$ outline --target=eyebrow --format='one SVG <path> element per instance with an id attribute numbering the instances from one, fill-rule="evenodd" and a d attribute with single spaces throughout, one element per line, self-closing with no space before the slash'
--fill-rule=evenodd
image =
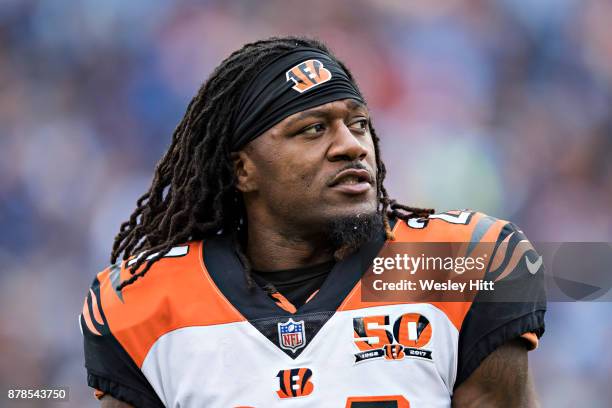
<path id="1" fill-rule="evenodd" d="M 367 107 L 364 103 L 351 99 L 347 101 L 347 105 L 348 104 L 350 109 L 354 110 L 359 109 L 361 108 L 366 109 Z"/>
<path id="2" fill-rule="evenodd" d="M 314 108 L 309 110 L 300 112 L 293 118 L 287 122 L 286 127 L 292 127 L 295 123 L 307 118 L 325 118 L 330 116 L 329 112 L 325 110 L 321 110 L 320 108 Z M 366 105 L 358 101 L 353 100 L 349 100 L 347 103 L 349 109 L 353 111 L 359 109 L 366 109 Z"/>

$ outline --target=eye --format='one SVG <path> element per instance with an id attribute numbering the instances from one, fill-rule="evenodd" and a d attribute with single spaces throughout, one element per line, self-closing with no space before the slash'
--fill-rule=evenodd
<path id="1" fill-rule="evenodd" d="M 360 119 L 355 121 L 350 125 L 351 129 L 353 129 L 363 133 L 368 130 L 368 126 L 369 122 L 368 119 L 362 118 Z"/>
<path id="2" fill-rule="evenodd" d="M 316 123 L 303 129 L 303 130 L 299 132 L 302 134 L 311 135 L 315 135 L 325 130 L 325 126 L 324 125 L 320 123 Z"/>

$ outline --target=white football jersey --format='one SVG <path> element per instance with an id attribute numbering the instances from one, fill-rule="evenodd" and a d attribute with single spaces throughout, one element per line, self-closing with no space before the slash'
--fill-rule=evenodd
<path id="1" fill-rule="evenodd" d="M 85 341 L 85 358 L 89 384 L 99 396 L 107 394 L 138 407 L 333 407 L 364 408 L 449 407 L 454 389 L 474 371 L 485 357 L 506 341 L 522 336 L 534 347 L 544 328 L 544 302 L 542 274 L 526 273 L 525 257 L 538 256 L 533 249 L 511 245 L 492 254 L 484 279 L 508 278 L 534 295 L 530 301 L 503 303 L 472 301 L 435 302 L 363 301 L 361 277 L 385 242 L 373 242 L 334 266 L 321 288 L 302 306 L 297 308 L 278 292 L 270 295 L 259 287 L 248 288 L 243 269 L 228 238 L 220 236 L 210 240 L 193 242 L 175 248 L 154 264 L 144 277 L 120 290 L 115 288 L 130 276 L 129 262 L 109 268 L 98 274 L 89 291 L 80 319 Z M 510 223 L 472 212 L 450 212 L 408 224 L 399 220 L 394 227 L 396 242 L 524 242 L 525 236 Z"/>

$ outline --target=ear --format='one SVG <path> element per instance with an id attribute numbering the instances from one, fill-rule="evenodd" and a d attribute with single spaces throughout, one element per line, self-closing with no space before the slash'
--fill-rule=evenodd
<path id="1" fill-rule="evenodd" d="M 240 151 L 231 153 L 231 158 L 233 162 L 234 169 L 236 176 L 236 188 L 243 193 L 251 192 L 257 190 L 256 175 L 256 168 L 252 160 L 249 155 L 244 149 Z"/>

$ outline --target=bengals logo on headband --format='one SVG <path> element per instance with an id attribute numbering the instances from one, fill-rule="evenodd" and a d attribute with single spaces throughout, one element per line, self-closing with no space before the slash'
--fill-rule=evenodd
<path id="1" fill-rule="evenodd" d="M 330 80 L 332 76 L 330 71 L 324 67 L 320 60 L 312 59 L 303 62 L 295 66 L 286 72 L 286 77 L 287 81 L 291 80 L 295 83 L 292 88 L 300 93 L 302 93 L 318 85 Z"/>

